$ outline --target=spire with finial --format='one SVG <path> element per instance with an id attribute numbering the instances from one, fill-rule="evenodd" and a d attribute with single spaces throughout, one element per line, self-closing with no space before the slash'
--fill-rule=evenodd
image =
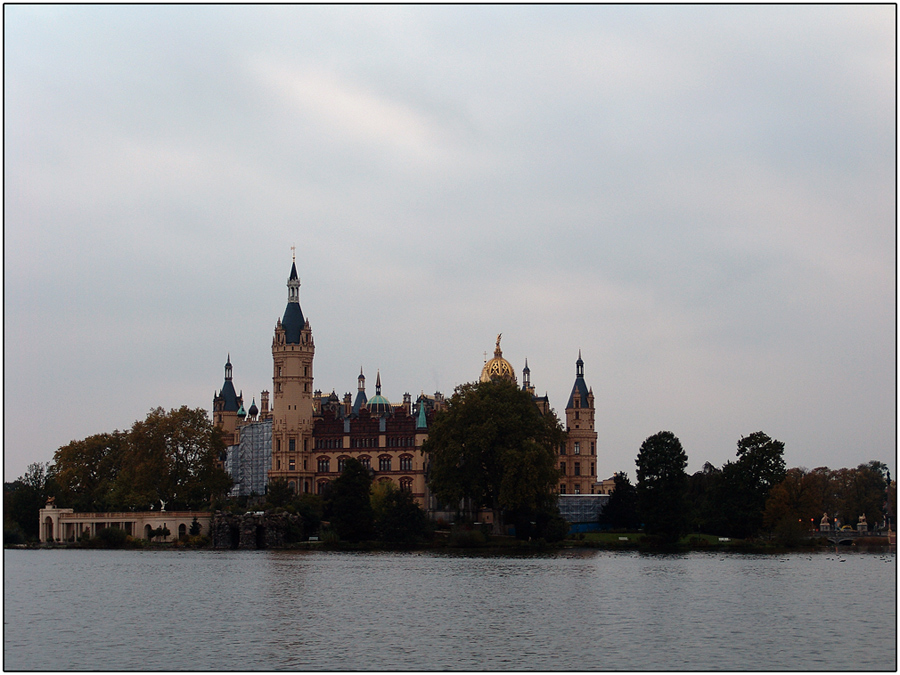
<path id="1" fill-rule="evenodd" d="M 299 344 L 301 333 L 305 325 L 305 320 L 299 302 L 299 297 L 300 281 L 297 272 L 295 259 L 292 254 L 292 266 L 287 284 L 288 290 L 288 303 L 279 326 L 285 330 L 285 343 L 290 344 Z"/>
<path id="2" fill-rule="evenodd" d="M 381 387 L 380 372 L 380 368 L 377 372 L 376 387 L 376 395 L 381 395 Z"/>
<path id="3" fill-rule="evenodd" d="M 523 384 L 522 389 L 529 392 L 533 393 L 533 389 L 531 385 L 530 378 L 530 369 L 526 358 L 525 362 L 525 366 L 523 370 Z"/>

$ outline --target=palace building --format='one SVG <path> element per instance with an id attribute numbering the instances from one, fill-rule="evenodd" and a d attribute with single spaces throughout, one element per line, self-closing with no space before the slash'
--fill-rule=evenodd
<path id="1" fill-rule="evenodd" d="M 421 449 L 434 415 L 446 404 L 440 391 L 431 396 L 421 393 L 415 400 L 406 392 L 401 403 L 391 403 L 382 393 L 380 371 L 376 376 L 375 393 L 370 399 L 366 393 L 366 379 L 361 368 L 355 398 L 348 392 L 341 397 L 314 389 L 313 367 L 315 348 L 311 324 L 303 314 L 299 300 L 300 282 L 294 260 L 287 283 L 288 297 L 285 313 L 276 323 L 272 344 L 273 370 L 271 410 L 268 391 L 261 392 L 259 409 L 254 398 L 249 410 L 244 409 L 243 398 L 233 385 L 233 368 L 229 353 L 225 368 L 225 383 L 213 398 L 213 422 L 223 429 L 227 449 L 223 464 L 234 480 L 233 496 L 265 493 L 267 482 L 282 479 L 297 493 L 321 493 L 325 485 L 339 476 L 347 460 L 354 457 L 372 472 L 375 481 L 392 481 L 399 489 L 411 492 L 421 506 L 433 510 L 436 506 L 427 491 L 425 457 Z M 589 494 L 593 492 L 598 437 L 594 427 L 594 395 L 585 382 L 580 352 L 576 367 L 576 380 L 566 408 L 567 441 L 560 449 L 560 494 Z M 517 383 L 512 365 L 503 357 L 498 334 L 493 359 L 485 361 L 480 381 L 504 379 Z M 528 391 L 543 414 L 550 410 L 549 398 L 535 396 L 526 359 L 521 389 Z"/>

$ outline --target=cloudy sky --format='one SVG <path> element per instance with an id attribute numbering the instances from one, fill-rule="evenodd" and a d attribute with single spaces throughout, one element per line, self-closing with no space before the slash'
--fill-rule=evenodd
<path id="1" fill-rule="evenodd" d="M 785 442 L 788 466 L 853 466 L 872 459 L 886 461 L 895 475 L 896 368 L 895 17 L 894 6 L 20 6 L 5 5 L 4 449 L 6 481 L 75 438 L 128 427 L 154 407 L 210 407 L 230 352 L 236 386 L 248 401 L 270 387 L 272 331 L 286 304 L 292 245 L 296 245 L 302 304 L 316 340 L 315 386 L 326 392 L 353 392 L 361 366 L 372 390 L 379 369 L 387 398 L 443 391 L 477 377 L 500 332 L 504 355 L 520 372 L 527 357 L 535 387 L 562 415 L 580 349 L 596 400 L 601 478 L 623 469 L 635 479 L 634 459 L 645 437 L 669 429 L 681 439 L 692 471 L 732 459 L 740 436 L 761 430 Z"/>

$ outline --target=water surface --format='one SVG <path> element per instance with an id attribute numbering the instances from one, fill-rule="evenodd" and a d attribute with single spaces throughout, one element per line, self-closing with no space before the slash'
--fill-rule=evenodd
<path id="1" fill-rule="evenodd" d="M 252 551 L 169 551 L 5 550 L 4 665 L 7 670 L 774 670 L 896 670 L 896 575 L 894 556 L 874 554 L 727 555 L 710 553 L 668 555 L 586 550 L 526 556 L 475 555 L 459 553 L 348 553 Z"/>

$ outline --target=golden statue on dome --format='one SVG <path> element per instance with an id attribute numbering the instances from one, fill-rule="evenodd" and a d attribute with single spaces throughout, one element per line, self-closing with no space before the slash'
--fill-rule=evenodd
<path id="1" fill-rule="evenodd" d="M 506 380 L 516 384 L 516 378 L 513 368 L 509 362 L 503 358 L 500 343 L 502 333 L 497 336 L 495 349 L 493 358 L 485 363 L 480 378 L 480 382 L 488 382 L 500 380 Z"/>

